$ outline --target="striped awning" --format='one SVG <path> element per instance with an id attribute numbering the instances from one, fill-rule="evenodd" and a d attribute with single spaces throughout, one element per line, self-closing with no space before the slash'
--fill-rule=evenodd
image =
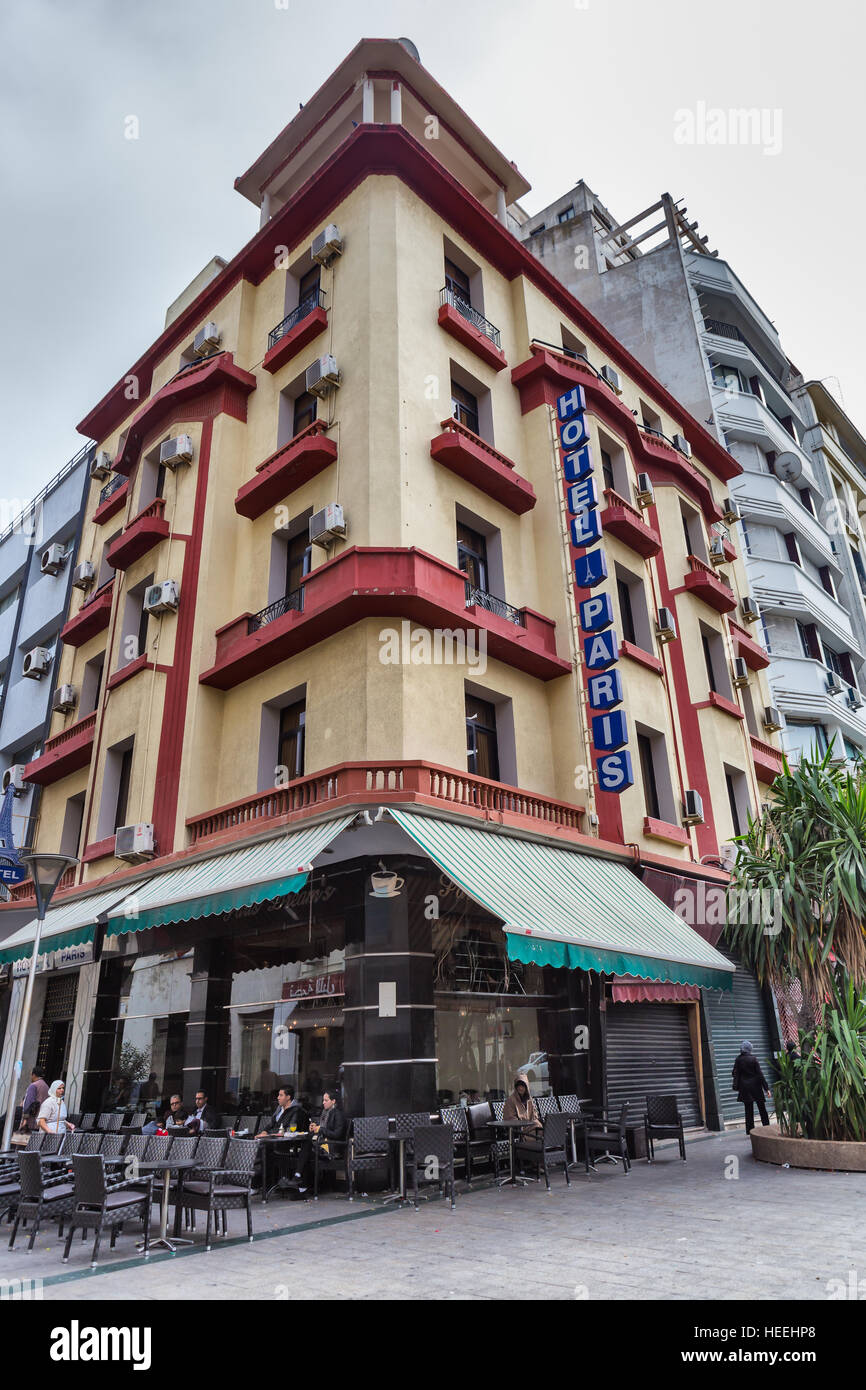
<path id="1" fill-rule="evenodd" d="M 119 884 L 112 889 L 80 897 L 49 910 L 44 923 L 40 940 L 40 955 L 92 941 L 98 916 L 112 909 L 126 893 Z M 33 918 L 5 941 L 0 952 L 0 964 L 31 957 L 38 919 Z"/>
<path id="2" fill-rule="evenodd" d="M 355 817 L 351 813 L 239 849 L 234 849 L 156 874 L 119 900 L 115 897 L 107 928 L 109 935 L 119 935 L 221 914 L 298 892 L 306 883 L 314 859 Z"/>
<path id="3" fill-rule="evenodd" d="M 510 960 L 730 990 L 734 972 L 731 963 L 649 890 L 625 865 L 585 853 L 389 807 L 391 816 L 453 881 L 503 922 Z"/>

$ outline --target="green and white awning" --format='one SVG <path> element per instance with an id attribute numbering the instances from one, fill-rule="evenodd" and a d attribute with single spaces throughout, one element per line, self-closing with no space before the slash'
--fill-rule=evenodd
<path id="1" fill-rule="evenodd" d="M 526 963 L 564 967 L 728 990 L 732 988 L 734 966 L 649 890 L 625 865 L 581 852 L 389 807 L 392 817 L 442 870 L 477 902 L 503 921 L 509 958 Z"/>
<path id="2" fill-rule="evenodd" d="M 40 955 L 93 941 L 97 918 L 111 909 L 122 899 L 124 893 L 119 884 L 112 889 L 77 898 L 49 911 L 45 920 L 40 940 Z M 0 949 L 0 964 L 28 958 L 32 955 L 38 918 L 33 918 L 5 941 Z"/>
<path id="3" fill-rule="evenodd" d="M 258 904 L 298 892 L 306 883 L 314 859 L 354 818 L 355 812 L 281 836 L 164 871 L 139 884 L 120 901 L 116 900 L 108 919 L 107 934 L 118 935 L 199 919 Z"/>

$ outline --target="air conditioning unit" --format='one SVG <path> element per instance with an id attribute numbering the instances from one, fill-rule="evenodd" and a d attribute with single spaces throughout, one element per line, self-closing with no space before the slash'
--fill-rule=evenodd
<path id="1" fill-rule="evenodd" d="M 157 615 L 165 612 L 176 611 L 179 603 L 179 587 L 177 581 L 167 580 L 148 587 L 145 591 L 143 602 L 143 610 L 150 615 Z"/>
<path id="2" fill-rule="evenodd" d="M 327 396 L 341 381 L 341 375 L 337 366 L 336 359 L 329 354 L 318 359 L 307 368 L 305 376 L 305 390 L 310 393 L 322 398 Z"/>
<path id="3" fill-rule="evenodd" d="M 311 246 L 310 253 L 312 260 L 321 265 L 327 266 L 334 259 L 343 253 L 343 243 L 339 227 L 335 224 L 328 224 L 323 232 L 314 239 Z"/>
<path id="4" fill-rule="evenodd" d="M 676 639 L 677 635 L 676 621 L 672 610 L 666 607 L 660 607 L 658 610 L 656 628 L 656 636 L 662 644 Z"/>
<path id="5" fill-rule="evenodd" d="M 636 499 L 638 503 L 642 508 L 646 508 L 654 504 L 654 489 L 649 473 L 642 472 L 637 475 Z"/>
<path id="6" fill-rule="evenodd" d="M 11 787 L 15 796 L 23 795 L 27 789 L 24 779 L 25 765 L 17 764 L 9 766 L 4 772 L 2 778 L 2 791 L 4 795 Z"/>
<path id="7" fill-rule="evenodd" d="M 115 836 L 115 856 L 131 863 L 138 863 L 153 858 L 155 853 L 154 836 L 154 828 L 151 822 L 142 824 L 130 825 L 117 828 Z"/>
<path id="8" fill-rule="evenodd" d="M 858 710 L 863 707 L 864 701 L 860 692 L 856 687 L 850 686 L 847 693 L 847 703 L 852 710 Z"/>
<path id="9" fill-rule="evenodd" d="M 843 684 L 840 678 L 832 669 L 827 676 L 827 689 L 829 693 L 834 695 L 842 693 L 843 688 Z"/>
<path id="10" fill-rule="evenodd" d="M 344 519 L 342 505 L 335 503 L 331 503 L 313 515 L 309 521 L 309 541 L 326 549 L 337 539 L 345 537 L 346 533 L 346 525 Z"/>
<path id="11" fill-rule="evenodd" d="M 41 558 L 41 571 L 43 575 L 57 575 L 64 564 L 66 559 L 66 550 L 62 544 L 52 544 L 47 547 Z"/>
<path id="12" fill-rule="evenodd" d="M 63 684 L 56 689 L 52 700 L 52 711 L 66 714 L 72 711 L 77 703 L 77 691 L 75 686 L 71 684 Z"/>
<path id="13" fill-rule="evenodd" d="M 621 394 L 621 386 L 620 377 L 617 371 L 606 363 L 600 370 L 600 375 L 612 388 L 617 394 Z"/>
<path id="14" fill-rule="evenodd" d="M 92 479 L 103 481 L 109 477 L 113 467 L 113 459 L 107 451 L 99 451 L 91 462 L 90 475 Z"/>
<path id="15" fill-rule="evenodd" d="M 719 847 L 719 855 L 722 866 L 729 871 L 733 869 L 738 853 L 738 846 L 731 842 L 722 842 Z"/>
<path id="16" fill-rule="evenodd" d="M 710 558 L 713 565 L 719 565 L 727 562 L 727 558 L 722 537 L 716 537 L 711 540 L 709 549 Z"/>
<path id="17" fill-rule="evenodd" d="M 95 579 L 95 567 L 93 563 L 89 561 L 84 561 L 75 567 L 73 573 L 72 586 L 84 590 L 88 589 L 93 583 Z"/>
<path id="18" fill-rule="evenodd" d="M 780 732 L 785 726 L 785 720 L 780 710 L 775 707 L 769 706 L 765 707 L 763 721 L 764 728 L 769 732 Z"/>
<path id="19" fill-rule="evenodd" d="M 35 647 L 24 655 L 22 672 L 23 676 L 33 679 L 38 680 L 47 672 L 50 666 L 52 654 L 49 650 L 41 647 Z"/>
<path id="20" fill-rule="evenodd" d="M 750 677 L 748 665 L 743 657 L 735 657 L 732 662 L 732 682 L 735 687 L 742 687 L 748 685 Z"/>
<path id="21" fill-rule="evenodd" d="M 723 510 L 723 516 L 725 521 L 731 524 L 741 519 L 741 514 L 739 506 L 736 500 L 730 496 L 724 499 Z"/>
<path id="22" fill-rule="evenodd" d="M 671 441 L 676 449 L 688 458 L 691 457 L 692 451 L 691 446 L 686 438 L 681 433 L 674 433 Z"/>
<path id="23" fill-rule="evenodd" d="M 193 457 L 193 446 L 191 438 L 187 435 L 182 435 L 166 440 L 160 446 L 159 462 L 173 470 L 181 463 L 190 463 Z"/>
<path id="24" fill-rule="evenodd" d="M 683 824 L 688 825 L 702 823 L 704 819 L 702 799 L 698 791 L 694 789 L 686 789 L 684 793 L 683 812 L 682 818 Z"/>
<path id="25" fill-rule="evenodd" d="M 741 600 L 741 614 L 744 621 L 751 623 L 760 619 L 760 611 L 756 602 L 749 596 L 744 596 Z"/>
<path id="26" fill-rule="evenodd" d="M 221 336 L 217 323 L 209 322 L 194 336 L 193 351 L 196 356 L 204 356 L 218 348 Z"/>

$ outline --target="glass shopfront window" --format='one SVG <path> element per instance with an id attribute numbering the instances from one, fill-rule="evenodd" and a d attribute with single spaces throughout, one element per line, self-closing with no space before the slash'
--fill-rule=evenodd
<path id="1" fill-rule="evenodd" d="M 190 1002 L 190 982 L 192 950 L 165 954 L 133 956 L 123 962 L 111 1078 L 102 1095 L 101 1109 L 161 1110 L 167 1107 L 171 1094 L 183 1091 L 183 1067 Z"/>

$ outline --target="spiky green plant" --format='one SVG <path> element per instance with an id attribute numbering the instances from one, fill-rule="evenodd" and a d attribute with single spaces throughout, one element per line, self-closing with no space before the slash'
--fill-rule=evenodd
<path id="1" fill-rule="evenodd" d="M 774 1087 L 774 1102 L 783 1133 L 811 1139 L 866 1141 L 866 1004 L 849 978 L 841 990 L 835 990 L 830 1006 L 825 1010 L 823 1023 L 811 1032 L 802 1032 L 799 1038 L 800 1058 L 794 1058 L 785 1052 L 779 1059 L 779 1078 Z"/>

